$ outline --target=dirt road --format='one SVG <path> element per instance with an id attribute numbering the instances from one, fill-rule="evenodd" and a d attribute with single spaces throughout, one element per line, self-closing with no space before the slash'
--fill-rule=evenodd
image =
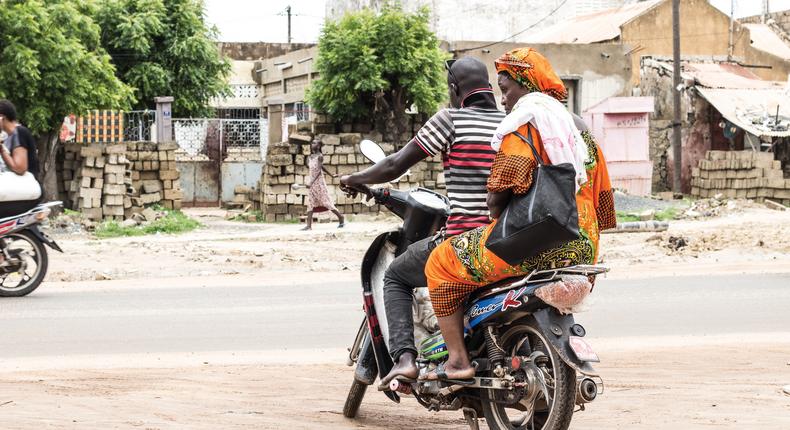
<path id="1" fill-rule="evenodd" d="M 0 410 L 4 429 L 72 428 L 77 429 L 351 429 L 437 429 L 466 428 L 459 412 L 428 413 L 411 398 L 396 406 L 378 392 L 369 389 L 357 421 L 346 420 L 342 415 L 342 403 L 352 375 L 349 368 L 339 365 L 209 365 L 169 368 L 113 368 L 2 373 L 0 387 Z M 752 429 L 777 430 L 790 428 L 790 396 L 781 393 L 781 386 L 790 380 L 790 367 L 787 338 L 779 347 L 772 342 L 722 337 L 714 344 L 674 346 L 669 341 L 653 343 L 650 347 L 608 348 L 601 350 L 602 363 L 599 367 L 607 381 L 605 394 L 584 412 L 575 414 L 573 429 Z"/>
<path id="2" fill-rule="evenodd" d="M 277 306 L 278 301 L 262 303 L 251 297 L 237 299 L 249 312 L 232 315 L 229 325 L 200 326 L 217 320 L 210 306 L 196 307 L 196 299 L 213 300 L 206 291 L 226 285 L 266 287 L 273 279 L 294 285 L 356 279 L 362 253 L 375 235 L 396 225 L 393 219 L 354 221 L 341 231 L 328 224 L 318 224 L 314 232 L 297 232 L 298 225 L 252 225 L 224 221 L 214 211 L 190 211 L 207 227 L 187 235 L 97 240 L 85 235 L 55 235 L 68 254 L 53 254 L 47 281 L 35 295 L 21 301 L 0 301 L 5 322 L 20 338 L 7 333 L 0 358 L 0 427 L 10 429 L 270 429 L 408 429 L 465 428 L 459 412 L 428 413 L 409 398 L 399 407 L 371 389 L 355 422 L 341 417 L 342 405 L 352 374 L 342 363 L 345 344 L 329 336 L 321 349 L 270 348 L 247 350 L 238 347 L 240 321 L 254 319 L 253 307 Z M 689 323 L 671 311 L 656 315 L 666 293 L 656 292 L 640 296 L 641 303 L 619 302 L 629 313 L 607 323 L 608 311 L 593 316 L 588 328 L 594 331 L 621 322 L 629 337 L 610 336 L 594 340 L 607 390 L 588 410 L 575 416 L 573 429 L 737 428 L 790 429 L 790 396 L 782 394 L 782 386 L 790 384 L 790 333 L 781 321 L 781 309 L 790 309 L 786 294 L 757 295 L 748 282 L 761 287 L 757 274 L 790 273 L 790 214 L 753 207 L 714 220 L 673 222 L 670 231 L 661 234 L 641 233 L 603 236 L 603 261 L 614 269 L 609 278 L 614 281 L 676 276 L 745 274 L 745 284 L 726 300 L 726 312 L 736 313 L 740 305 L 771 305 L 774 319 L 753 318 L 739 331 L 735 320 L 719 326 L 726 313 L 712 317 L 703 294 L 680 294 L 709 329 L 691 333 L 675 330 L 671 336 L 659 335 L 668 327 L 682 328 Z M 215 348 L 192 349 L 171 339 L 181 331 L 198 334 Z M 163 288 L 175 304 L 157 307 L 157 295 L 146 296 L 146 289 Z M 123 339 L 103 349 L 94 334 L 105 330 Z M 126 339 L 159 340 L 159 347 L 148 353 Z M 643 336 L 638 331 L 648 309 L 654 320 Z M 83 349 L 67 335 L 77 331 L 92 349 Z M 698 285 L 706 294 L 716 294 L 716 280 Z M 686 247 L 670 247 L 670 237 L 683 237 Z M 123 317 L 131 321 L 125 331 L 114 329 Z M 205 313 L 201 318 L 180 320 L 175 316 Z"/>

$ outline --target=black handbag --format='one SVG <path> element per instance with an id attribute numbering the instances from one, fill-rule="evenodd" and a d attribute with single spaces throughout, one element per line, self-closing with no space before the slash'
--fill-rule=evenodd
<path id="1" fill-rule="evenodd" d="M 516 265 L 547 250 L 561 246 L 579 238 L 578 215 L 576 200 L 575 169 L 570 163 L 555 165 L 544 164 L 540 156 L 533 145 L 531 138 L 517 132 L 513 133 L 528 144 L 532 150 L 537 164 L 533 177 L 533 182 L 528 192 L 524 194 L 514 194 L 486 241 L 485 247 L 510 265 Z"/>

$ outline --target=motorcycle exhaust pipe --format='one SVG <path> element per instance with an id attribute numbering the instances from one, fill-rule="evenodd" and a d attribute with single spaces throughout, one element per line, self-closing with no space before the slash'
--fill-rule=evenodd
<path id="1" fill-rule="evenodd" d="M 598 389 L 596 382 L 589 378 L 583 378 L 577 385 L 577 395 L 576 404 L 582 404 L 592 402 L 597 397 Z"/>

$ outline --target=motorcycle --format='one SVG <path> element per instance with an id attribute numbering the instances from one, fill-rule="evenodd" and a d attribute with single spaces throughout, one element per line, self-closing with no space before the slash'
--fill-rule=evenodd
<path id="1" fill-rule="evenodd" d="M 575 322 L 572 311 L 591 290 L 588 278 L 608 271 L 602 266 L 579 265 L 532 272 L 525 276 L 507 279 L 477 290 L 468 298 L 464 308 L 465 344 L 477 373 L 472 381 L 418 381 L 393 380 L 383 394 L 398 404 L 402 396 L 410 396 L 429 411 L 461 410 L 471 429 L 478 429 L 478 417 L 484 417 L 489 429 L 568 429 L 576 406 L 582 410 L 602 392 L 603 382 L 591 364 L 600 360 L 584 338 L 586 332 L 583 326 Z M 376 236 L 363 258 L 361 276 L 365 317 L 350 349 L 347 365 L 356 366 L 352 383 L 343 410 L 344 416 L 352 419 L 356 416 L 368 386 L 388 374 L 393 365 L 388 349 L 388 332 L 383 295 L 383 275 L 389 264 L 412 243 L 435 234 L 444 224 L 449 213 L 449 200 L 441 194 L 422 188 L 407 191 L 385 188 L 367 188 L 359 190 L 404 220 L 401 228 Z M 426 288 L 416 288 L 413 308 L 419 372 L 422 376 L 447 359 L 447 351 L 436 321 Z M 381 148 L 370 140 L 361 144 L 362 153 L 374 163 L 385 157 Z M 587 291 L 569 288 L 586 282 Z"/>
<path id="2" fill-rule="evenodd" d="M 19 297 L 28 295 L 39 286 L 45 277 L 48 265 L 48 255 L 45 245 L 59 252 L 63 252 L 56 242 L 50 238 L 39 229 L 39 225 L 50 215 L 52 207 L 61 206 L 62 202 L 57 201 L 42 204 L 24 213 L 10 217 L 0 219 L 0 253 L 4 257 L 0 263 L 0 297 Z"/>

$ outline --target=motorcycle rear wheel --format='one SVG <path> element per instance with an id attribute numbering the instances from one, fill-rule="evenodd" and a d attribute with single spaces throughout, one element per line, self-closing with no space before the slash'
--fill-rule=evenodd
<path id="1" fill-rule="evenodd" d="M 28 295 L 36 289 L 41 283 L 46 275 L 48 264 L 48 254 L 42 242 L 34 235 L 26 230 L 8 235 L 2 239 L 6 242 L 6 247 L 10 253 L 17 252 L 21 256 L 26 259 L 25 264 L 35 263 L 35 268 L 30 274 L 26 269 L 23 273 L 15 272 L 6 272 L 0 269 L 0 297 L 20 297 Z M 22 279 L 15 285 L 6 285 L 7 281 L 18 276 Z"/>
<path id="2" fill-rule="evenodd" d="M 500 344 L 508 355 L 528 355 L 534 350 L 542 351 L 550 359 L 547 368 L 549 379 L 553 381 L 548 388 L 549 395 L 552 399 L 547 403 L 541 393 L 531 406 L 536 410 L 528 421 L 522 423 L 520 418 L 512 418 L 508 416 L 508 412 L 522 412 L 514 407 L 503 404 L 502 390 L 481 390 L 481 402 L 486 423 L 491 430 L 566 430 L 570 426 L 575 404 L 575 386 L 576 382 L 575 371 L 562 361 L 543 335 L 534 320 L 512 327 L 500 337 Z M 538 408 L 539 401 L 543 406 Z"/>

